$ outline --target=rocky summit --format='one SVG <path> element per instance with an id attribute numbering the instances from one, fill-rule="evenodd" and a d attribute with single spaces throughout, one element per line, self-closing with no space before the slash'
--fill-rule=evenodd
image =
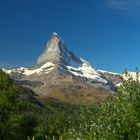
<path id="1" fill-rule="evenodd" d="M 67 102 L 74 103 L 84 102 L 85 103 L 90 103 L 101 100 L 108 95 L 113 93 L 116 91 L 116 87 L 114 82 L 114 78 L 120 79 L 118 81 L 119 83 L 121 79 L 119 75 L 116 75 L 112 80 L 110 77 L 111 75 L 115 75 L 96 70 L 95 68 L 91 66 L 89 62 L 88 62 L 82 58 L 77 57 L 74 53 L 68 50 L 64 42 L 60 36 L 56 33 L 52 33 L 50 40 L 48 42 L 43 54 L 40 55 L 35 66 L 33 67 L 28 68 L 22 67 L 14 69 L 9 70 L 5 69 L 2 69 L 6 72 L 10 74 L 10 76 L 20 84 L 31 89 L 42 98 L 52 98 Z"/>

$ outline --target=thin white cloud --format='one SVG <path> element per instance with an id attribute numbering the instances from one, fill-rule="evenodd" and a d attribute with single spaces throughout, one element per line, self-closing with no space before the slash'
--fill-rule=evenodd
<path id="1" fill-rule="evenodd" d="M 140 0 L 108 0 L 107 2 L 108 6 L 112 7 L 111 8 L 123 10 L 134 10 L 138 8 L 140 8 Z"/>

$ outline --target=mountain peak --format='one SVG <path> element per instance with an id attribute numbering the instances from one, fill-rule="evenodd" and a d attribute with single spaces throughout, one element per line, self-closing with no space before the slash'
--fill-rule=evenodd
<path id="1" fill-rule="evenodd" d="M 58 35 L 55 31 L 54 33 L 53 31 L 52 36 L 58 36 Z"/>
<path id="2" fill-rule="evenodd" d="M 46 48 L 41 56 L 40 55 L 37 61 L 37 65 L 38 63 L 39 65 L 42 64 L 46 62 L 52 62 L 55 63 L 53 64 L 58 63 L 60 56 L 59 58 L 61 51 L 61 49 L 64 48 L 65 45 L 64 44 L 63 40 L 59 37 L 57 33 L 53 32 L 49 41 L 47 44 Z"/>
<path id="3" fill-rule="evenodd" d="M 79 58 L 73 53 L 68 50 L 65 45 L 61 38 L 59 37 L 57 33 L 52 33 L 52 35 L 50 41 L 49 41 L 45 50 L 41 56 L 39 58 L 37 62 L 38 65 L 44 67 L 44 65 L 50 63 L 54 65 L 60 73 L 65 75 L 65 72 L 71 73 L 73 75 L 84 77 L 96 80 L 101 82 L 106 83 L 107 81 L 100 77 L 100 76 L 96 71 L 90 64 L 90 63 L 81 58 Z"/>
<path id="4" fill-rule="evenodd" d="M 65 65 L 70 65 L 72 63 L 76 63 L 80 64 L 82 63 L 80 59 L 77 57 L 71 52 L 66 48 L 66 46 L 61 38 L 62 37 L 59 37 L 57 33 L 53 32 L 51 36 L 51 38 L 47 44 L 46 48 L 42 55 L 38 57 L 37 64 L 40 65 L 41 65 L 47 62 L 52 62 L 54 64 L 60 65 L 58 64 Z"/>
<path id="5" fill-rule="evenodd" d="M 61 39 L 57 33 L 55 32 L 54 31 L 51 35 L 51 39 L 57 38 L 58 40 L 62 40 Z"/>

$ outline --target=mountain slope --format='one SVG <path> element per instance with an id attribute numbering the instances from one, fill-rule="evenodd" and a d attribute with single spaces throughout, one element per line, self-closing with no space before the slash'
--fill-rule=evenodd
<path id="1" fill-rule="evenodd" d="M 122 83 L 124 76 L 122 74 L 110 72 L 102 70 L 98 70 L 98 74 L 99 73 L 106 78 L 110 80 L 113 84 L 117 86 L 121 83 Z"/>
<path id="2" fill-rule="evenodd" d="M 91 66 L 89 62 L 88 62 L 82 58 L 78 58 L 75 54 L 69 51 L 66 47 L 63 40 L 55 33 L 53 33 L 50 40 L 49 41 L 45 50 L 42 55 L 38 58 L 36 66 L 31 68 L 27 68 L 21 67 L 17 69 L 8 70 L 4 69 L 3 70 L 8 73 L 10 74 L 10 76 L 22 85 L 30 88 L 35 91 L 38 95 L 42 95 L 46 97 L 50 97 L 59 99 L 67 102 L 73 102 L 75 99 L 75 102 L 79 102 L 83 101 L 85 102 L 90 101 L 90 102 L 94 101 L 99 98 L 100 99 L 102 99 L 102 97 L 106 96 L 111 93 L 114 93 L 116 89 L 115 86 L 110 79 L 106 77 Z"/>

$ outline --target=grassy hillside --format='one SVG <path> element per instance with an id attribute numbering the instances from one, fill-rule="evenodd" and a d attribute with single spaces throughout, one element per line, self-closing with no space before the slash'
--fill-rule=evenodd
<path id="1" fill-rule="evenodd" d="M 8 75 L 1 71 L 0 72 L 0 139 L 5 140 L 25 140 L 29 139 L 44 140 L 77 140 L 75 139 L 84 140 L 140 140 L 140 82 L 137 80 L 133 80 L 130 76 L 129 80 L 123 82 L 122 86 L 118 89 L 118 93 L 114 94 L 115 95 L 109 97 L 104 101 L 88 106 L 80 104 L 70 104 L 61 102 L 55 99 L 45 99 L 41 97 L 37 97 L 32 91 L 19 86 L 12 81 Z"/>
<path id="2" fill-rule="evenodd" d="M 40 110 L 41 106 L 41 103 L 35 98 L 33 93 L 31 90 L 22 88 L 13 82 L 7 74 L 0 70 L 0 139 L 3 140 L 12 140 L 27 139 L 27 136 L 31 136 L 36 133 L 35 132 L 33 128 L 37 125 L 35 115 L 36 111 Z"/>

